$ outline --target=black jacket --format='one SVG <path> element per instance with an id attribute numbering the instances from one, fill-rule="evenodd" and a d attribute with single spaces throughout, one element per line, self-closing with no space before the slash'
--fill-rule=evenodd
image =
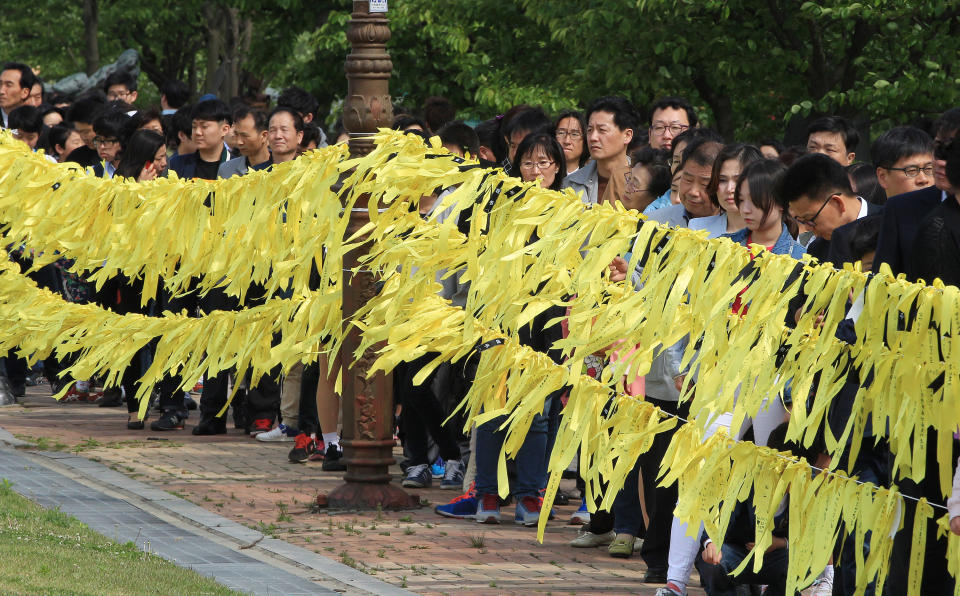
<path id="1" fill-rule="evenodd" d="M 874 262 L 874 271 L 878 272 L 881 263 L 887 263 L 895 275 L 906 272 L 906 267 L 916 234 L 921 222 L 941 201 L 943 194 L 936 186 L 895 196 L 889 199 L 885 206 L 883 221 Z"/>
<path id="2" fill-rule="evenodd" d="M 829 249 L 826 261 L 833 263 L 838 268 L 842 268 L 845 263 L 852 263 L 856 260 L 853 254 L 850 241 L 854 234 L 861 219 L 858 219 L 839 227 L 834 230 L 829 244 Z M 867 216 L 876 215 L 880 214 L 884 212 L 884 207 L 871 203 L 867 202 Z"/>

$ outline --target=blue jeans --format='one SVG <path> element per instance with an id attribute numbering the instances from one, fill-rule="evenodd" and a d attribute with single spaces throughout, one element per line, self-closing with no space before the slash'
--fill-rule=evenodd
<path id="1" fill-rule="evenodd" d="M 719 565 L 707 564 L 701 557 L 697 558 L 695 565 L 700 573 L 701 583 L 708 596 L 736 596 L 736 586 L 746 584 L 764 584 L 768 586 L 765 596 L 783 596 L 785 592 L 785 585 L 788 566 L 788 548 L 782 548 L 765 553 L 762 566 L 759 573 L 752 573 L 752 563 L 739 575 L 734 577 L 728 574 L 737 568 L 749 552 L 741 545 L 724 544 L 721 549 L 722 556 Z"/>
<path id="2" fill-rule="evenodd" d="M 554 398 L 546 399 L 544 412 L 535 415 L 525 439 L 515 458 L 517 475 L 511 494 L 519 499 L 525 496 L 538 496 L 541 489 L 545 488 L 546 482 L 547 413 Z M 505 432 L 498 429 L 506 419 L 505 415 L 489 421 L 477 427 L 476 452 L 476 491 L 478 495 L 489 494 L 497 494 L 497 477 L 498 459 L 504 442 Z"/>

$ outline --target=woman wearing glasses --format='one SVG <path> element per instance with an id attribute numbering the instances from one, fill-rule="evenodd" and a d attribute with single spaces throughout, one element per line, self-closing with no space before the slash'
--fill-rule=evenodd
<path id="1" fill-rule="evenodd" d="M 567 174 L 571 174 L 584 165 L 589 158 L 589 154 L 585 136 L 586 122 L 581 112 L 571 110 L 562 112 L 558 117 L 555 126 L 555 137 L 563 150 L 567 167 Z"/>
<path id="2" fill-rule="evenodd" d="M 644 147 L 634 152 L 631 156 L 631 169 L 626 175 L 626 184 L 624 196 L 621 202 L 627 209 L 636 209 L 642 213 L 659 197 L 670 190 L 671 180 L 671 172 L 666 151 L 654 149 L 650 147 Z"/>
<path id="3" fill-rule="evenodd" d="M 546 133 L 535 133 L 525 137 L 518 146 L 514 162 L 511 167 L 511 173 L 519 173 L 521 178 L 525 182 L 540 180 L 541 186 L 552 190 L 560 190 L 561 183 L 566 174 L 566 170 L 564 152 L 559 143 L 550 135 Z"/>

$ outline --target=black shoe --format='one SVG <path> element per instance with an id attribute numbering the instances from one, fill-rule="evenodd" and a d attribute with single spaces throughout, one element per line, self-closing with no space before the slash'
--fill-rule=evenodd
<path id="1" fill-rule="evenodd" d="M 347 468 L 345 461 L 343 459 L 343 451 L 336 443 L 328 445 L 324 456 L 324 460 L 322 466 L 322 471 L 345 471 Z"/>
<path id="2" fill-rule="evenodd" d="M 210 435 L 227 434 L 226 421 L 224 417 L 206 417 L 202 416 L 200 422 L 193 428 L 192 433 L 194 435 L 201 435 L 206 436 Z"/>
<path id="3" fill-rule="evenodd" d="M 121 389 L 118 387 L 105 388 L 102 396 L 98 398 L 95 402 L 99 407 L 117 407 L 123 405 L 124 401 Z"/>
<path id="4" fill-rule="evenodd" d="M 25 397 L 26 390 L 26 386 L 24 382 L 20 382 L 12 385 L 12 392 L 14 397 L 18 398 Z"/>
<path id="5" fill-rule="evenodd" d="M 151 430 L 158 431 L 183 430 L 184 426 L 184 421 L 186 417 L 176 410 L 168 410 L 163 413 L 159 419 L 150 425 Z"/>
<path id="6" fill-rule="evenodd" d="M 317 442 L 313 437 L 305 433 L 300 433 L 295 437 L 294 446 L 288 454 L 288 459 L 293 463 L 306 463 L 317 450 Z"/>
<path id="7" fill-rule="evenodd" d="M 250 422 L 247 415 L 245 404 L 240 396 L 236 395 L 231 405 L 232 416 L 235 429 L 241 429 L 249 433 L 249 426 Z"/>
<path id="8" fill-rule="evenodd" d="M 145 423 L 148 417 L 146 417 L 142 420 L 138 420 L 136 419 L 132 420 L 128 420 L 127 425 L 127 430 L 143 430 L 145 427 Z"/>
<path id="9" fill-rule="evenodd" d="M 570 494 L 563 490 L 558 490 L 555 496 L 554 503 L 555 505 L 564 506 L 568 505 L 571 500 Z"/>
<path id="10" fill-rule="evenodd" d="M 187 393 L 184 398 L 184 403 L 188 411 L 189 410 L 197 410 L 198 406 L 197 402 Z"/>
<path id="11" fill-rule="evenodd" d="M 667 576 L 666 569 L 650 568 L 652 569 L 648 569 L 643 579 L 643 583 L 650 584 L 667 584 Z"/>

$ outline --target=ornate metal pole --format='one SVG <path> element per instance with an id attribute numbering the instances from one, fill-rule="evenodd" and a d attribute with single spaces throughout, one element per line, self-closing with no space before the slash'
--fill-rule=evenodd
<path id="1" fill-rule="evenodd" d="M 354 362 L 354 355 L 359 343 L 359 332 L 354 328 L 348 334 L 341 355 L 345 370 L 342 385 L 342 436 L 347 470 L 343 484 L 328 495 L 328 502 L 331 507 L 370 509 L 376 508 L 397 509 L 418 505 L 412 497 L 391 482 L 389 467 L 394 464 L 394 422 L 391 377 L 380 373 L 371 378 L 367 374 L 376 356 L 368 351 Z M 367 155 L 373 148 L 373 135 L 379 127 L 390 127 L 393 119 L 389 87 L 392 64 L 385 46 L 390 34 L 383 1 L 353 0 L 353 11 L 346 31 L 352 50 L 345 63 L 349 90 L 344 105 L 343 123 L 350 136 L 349 144 L 351 156 Z M 374 277 L 369 273 L 359 272 L 355 274 L 345 273 L 342 307 L 345 320 L 376 294 Z M 378 207 L 360 199 L 352 213 L 346 235 L 350 236 L 368 221 L 368 210 Z M 366 249 L 363 245 L 344 256 L 344 270 L 357 268 L 357 256 Z M 371 13 L 371 4 L 382 11 Z"/>

